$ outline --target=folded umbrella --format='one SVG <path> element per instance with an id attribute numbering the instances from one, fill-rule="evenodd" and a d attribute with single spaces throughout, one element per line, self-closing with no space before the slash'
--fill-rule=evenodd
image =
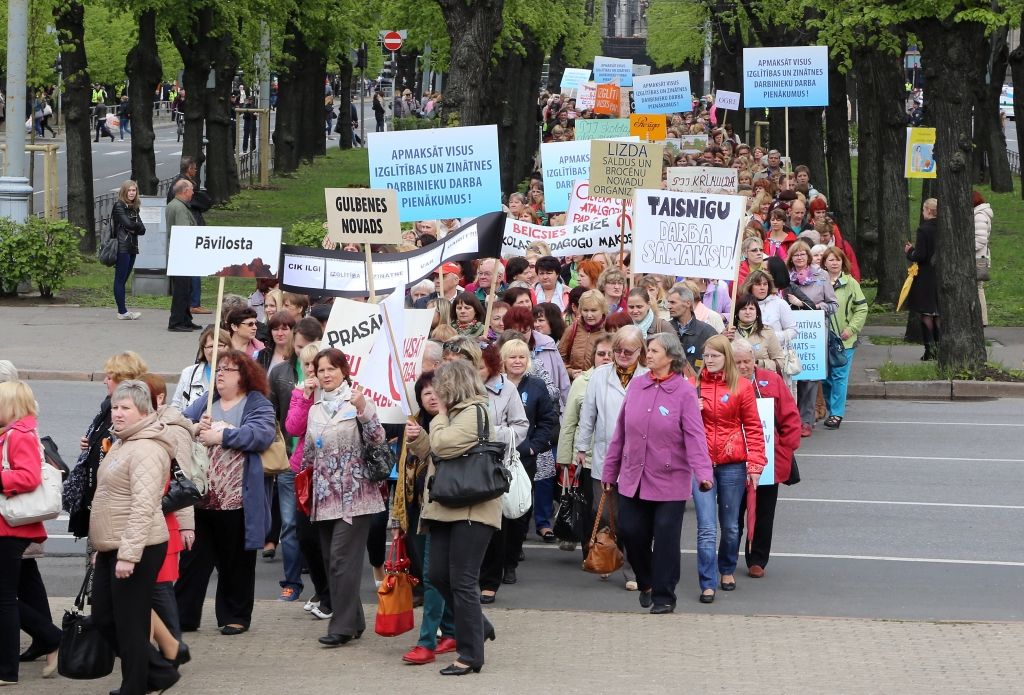
<path id="1" fill-rule="evenodd" d="M 901 289 L 896 307 L 896 312 L 900 311 L 902 305 L 908 296 L 915 277 L 918 273 L 918 264 L 915 262 L 908 267 L 907 276 Z"/>
<path id="2" fill-rule="evenodd" d="M 757 486 L 748 479 L 746 485 L 746 511 L 747 551 L 750 551 L 754 535 L 756 512 L 756 492 Z"/>

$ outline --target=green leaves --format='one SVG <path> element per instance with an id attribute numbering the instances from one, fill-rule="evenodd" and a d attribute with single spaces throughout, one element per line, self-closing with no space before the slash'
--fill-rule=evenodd
<path id="1" fill-rule="evenodd" d="M 78 270 L 80 259 L 78 244 L 85 231 L 64 220 L 46 220 L 31 216 L 24 224 L 13 223 L 9 218 L 0 218 L 0 284 L 7 289 L 26 279 L 33 279 L 38 285 L 42 296 L 49 297 L 66 285 L 68 277 Z"/>

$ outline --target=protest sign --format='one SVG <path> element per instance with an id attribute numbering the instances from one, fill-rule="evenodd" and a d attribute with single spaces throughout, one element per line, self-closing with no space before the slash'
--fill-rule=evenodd
<path id="1" fill-rule="evenodd" d="M 765 442 L 766 465 L 758 481 L 758 485 L 772 485 L 776 483 L 775 474 L 775 425 L 774 398 L 757 398 L 756 403 Z"/>
<path id="2" fill-rule="evenodd" d="M 606 252 L 618 252 L 621 243 L 617 220 L 614 226 L 603 224 L 590 226 L 578 225 L 571 227 L 564 225 L 555 227 L 543 226 L 511 219 L 506 219 L 501 253 L 501 257 L 523 256 L 531 243 L 541 241 L 547 243 L 551 250 L 551 255 L 558 257 Z M 581 229 L 580 234 L 572 230 Z M 629 238 L 626 247 L 630 247 Z"/>
<path id="3" fill-rule="evenodd" d="M 936 135 L 935 128 L 908 127 L 905 152 L 905 178 L 936 178 L 937 174 L 933 151 Z"/>
<path id="4" fill-rule="evenodd" d="M 398 244 L 402 242 L 396 191 L 388 189 L 326 188 L 325 193 L 328 229 L 328 237 L 336 244 L 356 243 L 379 244 Z"/>
<path id="5" fill-rule="evenodd" d="M 828 106 L 828 46 L 799 47 L 743 48 L 743 59 L 745 107 L 750 108 Z"/>
<path id="6" fill-rule="evenodd" d="M 634 78 L 638 76 L 646 76 L 651 74 L 651 65 L 637 64 L 634 63 L 632 67 Z"/>
<path id="7" fill-rule="evenodd" d="M 203 276 L 261 278 L 272 278 L 277 276 L 282 231 L 280 227 L 177 226 L 173 226 L 170 231 L 166 275 L 171 276 Z"/>
<path id="8" fill-rule="evenodd" d="M 429 137 L 419 130 L 367 133 L 371 188 L 389 188 L 397 191 L 401 221 L 471 217 L 501 209 L 501 187 L 496 125 L 430 129 Z"/>
<path id="9" fill-rule="evenodd" d="M 628 118 L 635 110 L 633 102 L 633 92 L 632 88 L 621 88 L 620 93 L 619 110 L 618 115 L 622 118 Z"/>
<path id="10" fill-rule="evenodd" d="M 682 154 L 701 154 L 707 146 L 708 138 L 707 134 L 696 134 L 694 135 L 684 135 L 678 138 L 672 138 L 666 139 L 666 146 L 677 151 Z"/>
<path id="11" fill-rule="evenodd" d="M 566 223 L 572 235 L 605 238 L 618 234 L 624 229 L 626 247 L 631 249 L 633 228 L 632 211 L 632 199 L 620 199 L 605 197 L 589 197 L 589 180 L 579 180 L 574 183 L 566 216 Z"/>
<path id="12" fill-rule="evenodd" d="M 825 379 L 827 375 L 827 322 L 824 311 L 818 310 L 793 311 L 793 316 L 796 321 L 797 335 L 791 340 L 790 345 L 797 352 L 801 362 L 802 368 L 800 373 L 792 377 L 795 380 L 817 381 Z"/>
<path id="13" fill-rule="evenodd" d="M 379 305 L 340 299 L 335 299 L 324 333 L 323 346 L 341 350 L 348 356 L 353 384 L 364 387 L 366 397 L 374 402 L 380 422 L 388 424 L 403 424 L 407 418 L 402 404 L 404 397 L 403 381 L 415 381 L 421 370 L 422 360 L 434 310 L 406 309 L 404 313 L 404 335 L 399 353 L 400 367 L 393 366 L 387 341 L 385 322 Z"/>
<path id="14" fill-rule="evenodd" d="M 590 162 L 590 193 L 599 196 L 624 199 L 632 197 L 635 188 L 653 188 L 661 185 L 661 172 L 664 149 L 663 145 L 644 142 L 630 142 L 607 140 L 592 140 Z"/>
<path id="15" fill-rule="evenodd" d="M 636 272 L 726 280 L 733 280 L 736 268 L 736 250 L 738 226 L 746 210 L 746 199 L 738 196 L 688 193 L 646 189 L 637 189 L 635 193 L 634 210 L 635 221 L 633 267 Z"/>
<path id="16" fill-rule="evenodd" d="M 672 191 L 725 194 L 737 194 L 738 173 L 736 169 L 720 167 L 668 167 L 666 181 L 667 189 Z"/>
<path id="17" fill-rule="evenodd" d="M 667 119 L 665 115 L 649 114 L 632 114 L 630 118 L 629 134 L 637 136 L 642 140 L 653 141 L 663 141 L 667 136 Z"/>
<path id="18" fill-rule="evenodd" d="M 374 290 L 382 295 L 396 288 L 405 288 L 433 274 L 443 262 L 499 256 L 505 213 L 489 213 L 466 223 L 440 240 L 414 251 L 398 253 L 373 253 Z M 364 253 L 339 251 L 286 245 L 280 247 L 281 289 L 302 294 L 315 294 L 349 297 L 367 296 L 369 292 Z"/>
<path id="19" fill-rule="evenodd" d="M 540 146 L 542 172 L 545 188 L 545 203 L 547 211 L 561 211 L 567 209 L 570 193 L 575 180 L 590 176 L 591 141 L 583 140 L 576 141 L 543 143 Z M 617 139 L 623 141 L 636 141 L 635 136 Z"/>
<path id="20" fill-rule="evenodd" d="M 600 56 L 596 56 L 594 62 L 594 81 L 598 83 L 608 83 L 617 81 L 618 86 L 627 87 L 633 84 L 633 67 L 632 59 L 626 59 Z"/>
<path id="21" fill-rule="evenodd" d="M 739 92 L 734 92 L 723 90 L 718 90 L 715 96 L 715 100 L 714 104 L 716 108 L 730 110 L 739 110 L 741 95 Z"/>
<path id="22" fill-rule="evenodd" d="M 634 106 L 637 111 L 643 113 L 664 114 L 680 112 L 691 112 L 693 108 L 689 72 L 666 73 L 635 78 L 633 82 L 633 94 Z"/>
<path id="23" fill-rule="evenodd" d="M 629 137 L 630 133 L 630 120 L 625 118 L 611 118 L 607 119 L 576 119 L 575 124 L 575 141 L 598 139 L 608 139 L 622 137 Z"/>
<path id="24" fill-rule="evenodd" d="M 596 102 L 596 93 L 597 85 L 593 82 L 584 82 L 579 88 L 577 98 L 577 108 L 581 110 L 586 109 L 593 109 Z"/>
<path id="25" fill-rule="evenodd" d="M 583 68 L 570 68 L 564 68 L 560 86 L 560 91 L 564 94 L 569 93 L 574 89 L 579 89 L 582 84 L 590 80 L 591 70 Z"/>
<path id="26" fill-rule="evenodd" d="M 615 116 L 619 115 L 620 111 L 620 90 L 618 86 L 611 84 L 598 84 L 596 92 L 595 102 L 593 110 L 595 114 Z"/>

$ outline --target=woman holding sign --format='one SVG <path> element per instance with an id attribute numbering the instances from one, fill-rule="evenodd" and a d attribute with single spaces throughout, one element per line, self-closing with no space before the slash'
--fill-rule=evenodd
<path id="1" fill-rule="evenodd" d="M 703 354 L 704 366 L 698 377 L 698 392 L 709 452 L 714 468 L 715 489 L 704 492 L 694 485 L 694 503 L 698 522 L 697 547 L 701 603 L 712 603 L 715 597 L 716 563 L 715 543 L 717 526 L 721 525 L 721 539 L 718 550 L 717 565 L 722 591 L 733 591 L 736 587 L 734 574 L 737 562 L 740 539 L 739 528 L 740 509 L 746 485 L 756 486 L 766 463 L 764 438 L 754 390 L 750 382 L 740 379 L 728 338 L 718 335 L 706 340 Z"/>

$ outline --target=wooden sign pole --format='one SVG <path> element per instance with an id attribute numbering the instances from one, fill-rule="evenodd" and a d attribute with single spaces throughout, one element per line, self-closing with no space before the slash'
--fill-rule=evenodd
<path id="1" fill-rule="evenodd" d="M 738 290 L 739 274 L 739 266 L 742 261 L 742 247 L 743 221 L 742 217 L 738 226 L 736 246 L 735 269 L 732 285 L 730 308 L 726 323 L 727 328 L 732 327 L 733 319 L 735 315 L 735 308 Z"/>
<path id="2" fill-rule="evenodd" d="M 789 109 L 788 105 L 785 109 L 785 147 L 786 163 L 785 168 L 787 175 L 791 170 L 791 162 L 789 156 Z"/>
<path id="3" fill-rule="evenodd" d="M 368 243 L 363 244 L 365 257 L 366 275 L 368 294 L 368 299 L 369 303 L 376 303 L 375 289 L 374 284 L 374 278 L 372 266 L 372 260 L 371 245 Z"/>
<path id="4" fill-rule="evenodd" d="M 212 418 L 212 405 L 216 391 L 216 373 L 219 348 L 219 338 L 221 329 L 222 317 L 222 309 L 225 277 L 221 276 L 218 279 L 218 284 L 217 301 L 214 314 L 213 345 L 211 359 L 211 367 L 210 386 L 208 398 L 206 406 L 206 414 Z"/>
<path id="5" fill-rule="evenodd" d="M 498 282 L 498 268 L 500 264 L 500 259 L 493 259 L 492 275 L 491 284 L 486 301 L 486 307 L 483 337 L 486 340 L 490 327 L 490 320 L 491 320 Z"/>

